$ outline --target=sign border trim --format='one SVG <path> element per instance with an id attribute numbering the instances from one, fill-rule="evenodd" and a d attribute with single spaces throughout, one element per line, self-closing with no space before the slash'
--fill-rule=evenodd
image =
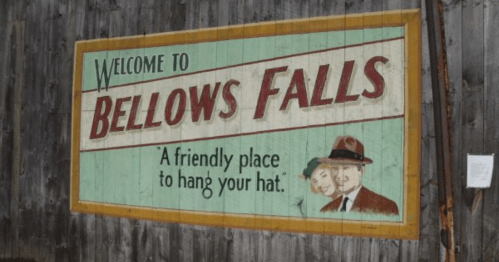
<path id="1" fill-rule="evenodd" d="M 117 38 L 79 41 L 75 43 L 75 55 L 74 60 L 72 121 L 70 211 L 139 219 L 146 219 L 164 222 L 249 229 L 324 234 L 405 239 L 419 239 L 421 146 L 421 14 L 419 9 L 411 9 L 325 17 L 298 19 L 231 26 Z M 219 41 L 223 40 L 342 30 L 348 30 L 392 26 L 405 26 L 405 39 L 413 39 L 417 41 L 405 41 L 405 59 L 407 67 L 405 71 L 405 87 L 404 178 L 404 216 L 402 222 L 364 221 L 309 218 L 302 218 L 241 214 L 190 211 L 130 206 L 82 201 L 79 199 L 80 175 L 80 134 L 83 58 L 84 53 L 109 50 L 117 50 Z M 171 35 L 176 37 L 166 37 Z"/>

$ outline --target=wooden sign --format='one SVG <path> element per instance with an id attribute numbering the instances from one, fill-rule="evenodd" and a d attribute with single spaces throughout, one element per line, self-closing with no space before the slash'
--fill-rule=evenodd
<path id="1" fill-rule="evenodd" d="M 76 42 L 73 103 L 71 211 L 199 225 L 328 234 L 418 239 L 419 231 L 419 197 L 421 110 L 421 47 L 420 14 L 418 10 L 409 10 L 273 22 L 122 38 Z"/>

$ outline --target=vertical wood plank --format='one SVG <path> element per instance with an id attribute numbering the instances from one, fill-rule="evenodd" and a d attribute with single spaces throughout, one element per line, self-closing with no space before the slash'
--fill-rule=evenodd
<path id="1" fill-rule="evenodd" d="M 138 228 L 139 223 L 135 220 L 126 218 L 120 218 L 120 228 L 119 235 L 120 237 L 118 257 L 119 261 L 138 261 L 138 248 L 139 226 Z M 139 34 L 141 29 L 140 20 L 141 14 L 144 10 L 141 2 L 137 1 L 123 1 L 123 22 L 121 23 L 123 36 L 131 36 Z M 129 183 L 125 183 L 115 187 L 115 195 L 119 194 Z M 140 155 L 134 155 L 133 158 L 140 157 Z M 135 183 L 131 186 L 138 186 Z M 135 162 L 131 165 L 135 166 Z"/>
<path id="2" fill-rule="evenodd" d="M 270 261 L 290 261 L 292 257 L 291 256 L 292 254 L 290 248 L 289 250 L 291 239 L 291 238 L 288 233 L 280 232 L 272 232 L 271 237 L 271 249 L 269 249 L 270 255 Z M 262 248 L 261 245 L 260 248 Z M 265 251 L 264 254 L 266 253 Z"/>
<path id="3" fill-rule="evenodd" d="M 272 241 L 273 235 L 270 231 L 262 231 L 260 232 L 256 232 L 252 234 L 245 236 L 243 235 L 248 241 L 254 243 L 253 248 L 249 249 L 245 254 L 247 258 L 251 259 L 252 257 L 256 257 L 255 261 L 273 261 L 272 255 L 273 243 Z M 248 244 L 243 242 L 243 246 L 244 245 Z"/>
<path id="4" fill-rule="evenodd" d="M 133 227 L 132 236 L 132 261 L 153 261 L 154 254 L 153 247 L 159 233 L 155 231 L 155 223 L 151 221 L 138 220 Z M 141 3 L 141 14 L 139 24 L 140 32 L 145 35 L 157 32 L 158 26 L 154 23 L 158 21 L 154 18 L 158 17 L 155 14 L 158 3 L 153 0 L 148 0 Z M 143 184 L 143 177 L 141 176 L 139 183 Z M 147 190 L 152 190 L 152 188 L 148 188 Z"/>
<path id="5" fill-rule="evenodd" d="M 119 243 L 117 239 L 118 235 L 118 220 L 94 216 L 81 215 L 82 225 L 82 230 L 89 230 L 87 234 L 91 234 L 94 236 L 81 237 L 81 244 L 82 260 L 93 261 L 111 261 L 117 259 L 117 247 Z M 121 4 L 115 2 L 118 6 L 113 7 L 108 3 L 91 0 L 83 2 L 79 1 L 75 3 L 77 11 L 76 29 L 78 28 L 77 34 L 81 35 L 83 39 L 107 38 L 111 34 L 120 31 L 121 27 L 117 28 L 111 28 L 111 22 L 114 17 L 111 12 Z M 84 232 L 81 236 L 86 236 Z"/>
<path id="6" fill-rule="evenodd" d="M 24 21 L 18 21 L 8 22 L 14 15 L 14 8 L 5 10 L 5 16 L 2 20 L 3 27 L 0 31 L 0 36 L 4 36 L 4 40 L 0 42 L 0 50 L 2 50 L 2 54 L 0 54 L 0 73 L 4 75 L 0 79 L 0 83 L 3 87 L 0 94 L 2 94 L 0 101 L 0 166 L 5 167 L 0 170 L 0 208 L 0 246 L 0 257 L 10 257 L 17 238 L 18 218 L 18 201 L 20 154 L 20 134 L 21 102 L 23 75 L 24 38 L 25 30 Z"/>
<path id="7" fill-rule="evenodd" d="M 371 257 L 371 249 L 373 240 L 369 238 L 361 238 L 360 241 L 361 241 L 360 246 L 361 246 L 360 250 L 361 250 L 360 254 L 360 258 L 359 261 L 372 261 L 377 258 L 373 257 Z"/>
<path id="8" fill-rule="evenodd" d="M 436 171 L 436 162 L 434 161 L 435 153 L 434 128 L 433 127 L 433 105 L 431 101 L 425 101 L 422 106 L 422 118 L 423 124 L 422 137 L 422 154 L 424 157 L 422 158 L 421 181 L 421 221 L 419 249 L 419 259 L 423 261 L 435 261 L 439 256 L 440 237 L 438 205 L 439 201 L 438 199 Z M 424 74 L 430 74 L 429 69 L 425 67 Z M 429 82 L 426 86 L 432 86 Z"/>
<path id="9" fill-rule="evenodd" d="M 483 2 L 478 2 L 466 0 L 462 4 L 462 19 L 467 22 L 463 24 L 462 35 L 463 39 L 462 44 L 462 65 L 463 89 L 462 106 L 467 109 L 462 111 L 462 116 L 463 121 L 462 126 L 462 154 L 456 157 L 456 161 L 465 161 L 467 154 L 482 154 L 484 151 L 484 90 L 484 45 Z M 466 188 L 466 173 L 465 164 L 461 168 L 461 189 L 462 194 L 460 215 L 461 214 L 460 234 L 461 248 L 462 254 L 461 259 L 464 261 L 478 261 L 482 256 L 482 233 L 483 209 L 479 208 L 473 214 L 471 209 L 476 190 Z"/>
<path id="10" fill-rule="evenodd" d="M 68 189 L 70 182 L 70 157 L 71 107 L 72 87 L 72 77 L 73 67 L 74 41 L 83 35 L 82 27 L 77 26 L 82 23 L 83 18 L 80 14 L 84 11 L 75 1 L 59 1 L 56 8 L 59 18 L 54 26 L 55 30 L 59 30 L 60 38 L 54 43 L 57 56 L 57 71 L 54 75 L 54 81 L 59 91 L 60 97 L 58 102 L 58 108 L 59 112 L 58 117 L 58 145 L 54 157 L 57 164 L 56 171 L 51 181 L 54 185 L 53 202 L 54 200 L 55 226 L 54 234 L 55 258 L 56 261 L 69 261 L 69 255 L 68 248 L 71 237 L 70 234 L 70 220 L 69 199 L 70 193 Z"/>
<path id="11" fill-rule="evenodd" d="M 386 239 L 388 240 L 381 240 L 381 246 L 380 257 L 379 261 L 382 262 L 396 261 L 400 261 L 401 260 L 400 255 L 400 248 L 401 240 L 390 240 Z"/>
<path id="12" fill-rule="evenodd" d="M 456 257 L 458 261 L 461 260 L 461 230 L 462 194 L 461 189 L 463 188 L 462 183 L 463 168 L 465 168 L 464 161 L 461 159 L 464 154 L 462 151 L 462 128 L 463 118 L 461 110 L 462 92 L 463 83 L 462 74 L 462 42 L 465 41 L 463 37 L 462 16 L 462 6 L 461 2 L 446 0 L 443 1 L 444 7 L 444 21 L 445 29 L 448 66 L 449 82 L 450 86 L 449 95 L 449 102 L 451 106 L 451 124 L 450 128 L 451 142 L 451 148 L 453 155 L 453 163 L 452 167 L 453 171 L 454 203 L 454 229 L 456 248 Z"/>
<path id="13" fill-rule="evenodd" d="M 182 241 L 183 236 L 181 230 L 181 226 L 178 224 L 170 224 L 168 225 L 169 231 L 169 241 L 170 248 L 168 249 L 172 252 L 169 255 L 170 261 L 181 261 L 183 250 L 184 249 L 181 241 Z"/>
<path id="14" fill-rule="evenodd" d="M 494 44 L 499 38 L 499 34 L 496 27 L 499 26 L 499 20 L 497 14 L 499 7 L 498 3 L 493 1 L 484 1 L 484 87 L 485 107 L 484 118 L 485 116 L 484 131 L 484 154 L 494 154 L 499 146 L 499 138 L 498 125 L 496 120 L 499 115 L 499 103 L 497 86 L 499 78 L 497 75 L 499 52 Z M 482 247 L 481 249 L 483 261 L 492 261 L 499 260 L 499 223 L 497 220 L 499 213 L 499 184 L 497 168 L 496 168 L 492 177 L 491 187 L 483 190 L 483 200 L 482 204 L 483 216 L 483 224 Z M 495 156 L 495 167 L 499 162 Z"/>
<path id="15" fill-rule="evenodd" d="M 69 218 L 69 228 L 68 236 L 69 234 L 68 251 L 69 259 L 66 261 L 68 261 L 74 262 L 81 261 L 80 253 L 81 254 L 80 228 L 81 230 L 80 221 L 80 216 L 78 215 L 71 215 Z"/>
<path id="16" fill-rule="evenodd" d="M 232 0 L 234 1 L 229 1 L 227 5 L 228 7 L 228 25 L 233 25 L 241 23 L 238 21 L 240 20 L 239 15 L 240 14 L 239 9 L 240 11 L 239 4 L 244 0 L 238 0 L 236 1 Z"/>
<path id="17" fill-rule="evenodd" d="M 69 166 L 67 168 L 67 177 L 66 184 L 61 182 L 61 188 L 58 193 L 58 212 L 68 212 L 57 217 L 63 221 L 56 221 L 61 228 L 57 234 L 60 234 L 60 245 L 56 245 L 56 261 L 80 261 L 80 252 L 81 248 L 80 239 L 80 217 L 77 215 L 72 215 L 69 211 Z M 86 9 L 86 1 L 81 1 L 71 0 L 67 2 L 67 19 L 64 21 L 67 25 L 65 34 L 66 40 L 66 48 L 61 65 L 61 69 L 59 77 L 59 82 L 62 88 L 72 86 L 72 78 L 73 70 L 74 42 L 84 37 L 84 29 Z M 67 108 L 68 118 L 71 111 L 71 99 L 66 98 L 61 102 L 67 104 Z M 68 151 L 70 148 L 70 135 L 68 132 L 64 140 Z M 69 117 L 67 120 L 68 131 L 70 130 L 71 122 Z M 72 94 L 72 88 L 66 92 L 70 98 Z M 67 163 L 69 165 L 69 158 Z"/>
<path id="18" fill-rule="evenodd" d="M 52 3 L 50 10 L 49 39 L 49 58 L 46 64 L 48 77 L 46 87 L 50 90 L 55 90 L 48 100 L 50 104 L 47 108 L 47 122 L 43 128 L 48 135 L 46 141 L 48 149 L 44 157 L 45 166 L 43 175 L 44 199 L 44 223 L 43 235 L 49 239 L 47 244 L 52 248 L 47 248 L 47 253 L 53 253 L 46 259 L 51 260 L 50 256 L 59 261 L 68 261 L 68 255 L 67 249 L 68 243 L 69 213 L 69 193 L 66 188 L 69 188 L 70 138 L 71 88 L 72 83 L 71 78 L 73 65 L 72 60 L 74 41 L 76 37 L 75 22 L 75 10 L 71 2 L 58 0 Z"/>
<path id="19" fill-rule="evenodd" d="M 185 5 L 185 15 L 182 16 L 182 12 L 173 12 L 178 9 L 173 9 L 171 15 L 177 18 L 172 20 L 172 21 L 175 26 L 171 29 L 175 31 L 177 30 L 181 30 L 196 29 L 201 28 L 199 24 L 199 19 L 198 21 L 199 15 L 200 5 L 199 0 L 188 0 L 184 1 L 180 1 L 181 5 L 183 2 Z M 182 22 L 177 24 L 175 21 Z M 184 27 L 181 26 L 184 25 Z"/>
<path id="20" fill-rule="evenodd" d="M 327 258 L 327 254 L 324 254 L 323 247 L 328 245 L 325 244 L 327 238 L 321 235 L 307 235 L 301 238 L 304 238 L 303 248 L 304 258 L 307 261 L 325 261 Z"/>
<path id="21" fill-rule="evenodd" d="M 418 250 L 419 244 L 418 246 L 418 241 L 401 241 L 400 256 L 400 261 L 403 262 L 420 261 L 418 258 Z"/>
<path id="22" fill-rule="evenodd" d="M 152 261 L 152 253 L 153 255 L 152 246 L 152 242 L 154 239 L 154 232 L 152 231 L 151 222 L 147 221 L 138 221 L 134 226 L 133 225 L 131 243 L 132 241 L 132 261 Z"/>
<path id="23" fill-rule="evenodd" d="M 360 238 L 348 237 L 344 237 L 342 243 L 342 250 L 341 261 L 348 262 L 360 261 L 361 254 L 360 250 L 361 244 Z"/>
<path id="24" fill-rule="evenodd" d="M 422 159 L 420 185 L 421 197 L 420 217 L 421 221 L 419 249 L 419 259 L 423 261 L 438 261 L 439 257 L 440 236 L 439 219 L 439 212 L 438 207 L 439 203 L 438 194 L 438 188 L 435 157 L 436 153 L 433 105 L 430 59 L 428 45 L 428 37 L 426 33 L 422 33 L 422 44 L 423 48 L 422 53 L 422 122 Z M 428 32 L 426 20 L 426 9 L 424 1 L 422 3 L 422 32 Z"/>
<path id="25" fill-rule="evenodd" d="M 216 235 L 215 231 L 223 231 L 220 229 L 197 226 L 193 227 L 189 226 L 192 231 L 192 245 L 192 249 L 190 252 L 193 256 L 187 256 L 185 261 L 216 261 L 215 258 L 220 259 L 219 255 L 225 247 L 225 240 L 221 234 Z M 228 6 L 219 4 L 219 0 L 211 0 L 209 1 L 201 1 L 198 3 L 194 2 L 195 6 L 192 6 L 191 15 L 198 15 L 197 24 L 193 24 L 190 26 L 197 26 L 200 28 L 214 27 L 224 25 L 228 22 Z M 198 82 L 199 86 L 203 85 L 203 80 L 199 79 Z M 212 83 L 215 79 L 205 80 Z M 225 17 L 221 17 L 219 13 L 223 13 Z M 197 19 L 194 17 L 188 19 L 195 20 Z M 220 50 L 212 50 L 216 53 Z M 221 23 L 220 20 L 226 21 Z M 202 59 L 201 56 L 198 58 Z"/>
<path id="26" fill-rule="evenodd" d="M 28 258 L 35 258 L 43 254 L 44 250 L 39 243 L 43 235 L 45 225 L 43 223 L 46 219 L 44 212 L 44 207 L 47 200 L 44 195 L 46 176 L 50 169 L 50 164 L 44 155 L 50 148 L 51 144 L 39 143 L 49 136 L 53 138 L 55 134 L 40 132 L 48 123 L 47 119 L 49 110 L 55 106 L 51 99 L 57 92 L 51 93 L 47 85 L 48 81 L 46 61 L 50 58 L 50 41 L 49 34 L 51 10 L 52 1 L 32 2 L 27 6 L 26 35 L 25 44 L 26 42 L 25 61 L 33 61 L 24 65 L 24 80 L 22 100 L 22 106 L 23 110 L 21 124 L 21 172 L 19 178 L 19 209 L 18 250 L 15 251 L 17 256 Z"/>
<path id="27" fill-rule="evenodd" d="M 41 211 L 41 237 L 48 237 L 55 228 L 54 206 L 55 192 L 55 169 L 50 168 L 53 161 L 55 150 L 51 146 L 57 147 L 57 141 L 60 133 L 57 129 L 61 126 L 58 122 L 58 101 L 59 92 L 50 92 L 49 89 L 57 89 L 58 84 L 54 77 L 56 75 L 59 68 L 57 63 L 58 49 L 54 42 L 58 41 L 61 37 L 59 30 L 56 26 L 56 21 L 63 16 L 56 10 L 58 5 L 57 1 L 52 1 L 47 7 L 47 20 L 48 24 L 45 28 L 45 36 L 42 41 L 47 59 L 44 64 L 44 69 L 46 78 L 45 82 L 42 82 L 43 98 L 41 105 L 41 112 L 43 117 L 41 127 L 47 132 L 43 132 L 39 138 L 45 142 L 42 146 L 41 151 L 40 182 L 37 187 L 40 192 L 38 200 Z M 60 179 L 64 180 L 62 175 Z"/>
<path id="28" fill-rule="evenodd" d="M 117 254 L 117 261 L 123 261 L 125 262 L 136 261 L 136 250 L 132 249 L 132 237 L 137 235 L 134 230 L 136 230 L 134 226 L 133 227 L 133 222 L 129 219 L 123 218 L 119 218 L 119 241 L 116 243 L 118 247 Z"/>
<path id="29" fill-rule="evenodd" d="M 80 215 L 80 226 L 81 230 L 80 231 L 81 235 L 79 236 L 80 240 L 81 248 L 81 261 L 94 261 L 96 252 L 96 231 L 97 233 L 96 224 L 96 220 L 94 215 Z"/>
<path id="30" fill-rule="evenodd" d="M 329 253 L 327 249 L 328 237 L 321 235 L 308 235 L 300 239 L 304 240 L 304 247 L 303 254 L 301 260 L 295 260 L 298 261 L 327 261 Z M 335 2 L 337 1 L 325 1 L 318 0 L 316 1 L 309 1 L 308 5 L 309 14 L 309 18 L 320 16 L 326 16 L 332 14 L 333 11 L 330 4 Z M 344 1 L 338 1 L 337 2 L 341 3 Z"/>
<path id="31" fill-rule="evenodd" d="M 11 256 L 11 229 L 11 182 L 12 166 L 7 163 L 12 163 L 12 158 L 14 129 L 13 125 L 14 117 L 13 91 L 7 84 L 8 79 L 7 75 L 7 66 L 10 56 L 7 55 L 10 48 L 10 39 L 6 30 L 8 26 L 7 17 L 7 12 L 10 8 L 3 8 L 0 11 L 0 42 L 0 86 L 2 87 L 0 90 L 0 131 L 0 165 L 0 192 L 0 219 L 0 258 L 5 258 Z"/>
<path id="32" fill-rule="evenodd" d="M 120 249 L 121 238 L 120 231 L 120 219 L 106 217 L 102 219 L 103 223 L 102 233 L 103 237 L 104 246 L 106 254 L 106 261 L 119 261 Z"/>
<path id="33" fill-rule="evenodd" d="M 434 261 L 440 258 L 439 252 L 440 242 L 439 214 L 438 207 L 439 203 L 438 194 L 438 188 L 435 155 L 436 157 L 434 121 L 432 90 L 430 59 L 429 60 L 428 38 L 427 34 L 423 34 L 423 61 L 422 65 L 423 89 L 422 122 L 423 120 L 422 141 L 422 156 L 421 183 L 421 227 L 420 231 L 421 237 L 419 252 L 419 259 L 425 261 Z M 423 2 L 422 32 L 427 32 L 426 13 L 426 9 Z"/>
<path id="34" fill-rule="evenodd" d="M 105 233 L 103 229 L 105 229 L 104 225 L 103 217 L 99 216 L 95 216 L 95 233 L 94 231 L 95 237 L 95 254 L 93 255 L 94 259 L 94 261 L 107 261 L 106 257 L 107 257 L 106 247 L 106 243 L 104 240 L 104 236 L 103 236 Z"/>
<path id="35" fill-rule="evenodd" d="M 329 254 L 327 261 L 331 262 L 334 261 L 344 261 L 341 256 L 342 256 L 343 248 L 342 244 L 344 241 L 345 237 L 331 236 L 332 237 L 328 237 L 328 241 L 326 242 L 326 246 L 328 249 L 328 256 Z"/>
<path id="36" fill-rule="evenodd" d="M 349 239 L 347 237 L 331 236 L 327 236 L 323 241 L 323 245 L 328 249 L 325 258 L 329 261 L 344 261 L 346 260 L 342 257 L 342 253 L 345 252 L 343 243 Z M 347 0 L 342 0 L 338 1 L 326 1 L 324 5 L 324 9 L 325 9 L 324 13 L 327 15 L 337 15 L 339 16 L 347 14 L 347 9 L 350 9 L 350 2 Z"/>
<path id="37" fill-rule="evenodd" d="M 171 2 L 172 1 L 168 1 L 156 0 L 152 12 L 154 32 L 160 33 L 161 32 L 166 32 L 171 31 L 171 22 L 170 15 L 171 10 L 178 7 L 172 7 Z M 183 8 L 185 11 L 185 5 L 184 3 Z M 177 11 L 182 13 L 182 10 Z"/>
<path id="38" fill-rule="evenodd" d="M 292 239 L 292 244 L 290 248 L 291 260 L 292 261 L 310 261 L 306 259 L 306 246 L 305 248 L 306 240 L 306 236 L 303 234 L 293 234 L 291 235 Z M 323 253 L 323 249 L 322 248 L 319 252 L 318 261 L 326 261 Z M 323 242 L 319 240 L 325 239 L 323 238 L 325 237 L 321 236 L 313 235 L 320 241 L 321 245 L 322 243 Z"/>
<path id="39" fill-rule="evenodd" d="M 220 253 L 224 258 L 230 261 L 243 261 L 249 257 L 251 256 L 248 255 L 255 251 L 255 246 L 253 242 L 248 242 L 244 243 L 244 236 L 247 239 L 255 239 L 254 236 L 259 233 L 255 233 L 251 237 L 249 233 L 245 235 L 243 231 L 239 230 L 226 229 L 224 233 L 225 245 L 225 253 Z M 260 259 L 256 258 L 255 261 L 263 261 Z M 252 253 L 251 258 L 254 255 Z"/>
<path id="40" fill-rule="evenodd" d="M 380 250 L 379 246 L 380 246 L 381 239 L 371 239 L 371 242 L 369 255 L 369 259 L 368 261 L 374 262 L 378 262 L 380 258 Z"/>
<path id="41" fill-rule="evenodd" d="M 213 235 L 213 242 L 211 247 L 213 250 L 213 261 L 226 260 L 230 260 L 234 258 L 231 253 L 234 249 L 234 244 L 233 233 L 232 229 L 225 229 L 223 230 L 214 230 Z"/>
<path id="42" fill-rule="evenodd" d="M 261 258 L 263 258 L 263 261 L 290 261 L 290 255 L 286 247 L 289 245 L 289 237 L 284 234 L 286 233 L 278 232 L 273 232 L 269 235 L 265 234 L 260 234 L 259 245 L 259 256 L 261 253 Z M 263 245 L 267 241 L 271 243 L 269 247 Z"/>
<path id="43" fill-rule="evenodd" d="M 233 1 L 227 0 L 219 0 L 218 3 L 218 26 L 225 26 L 229 25 L 230 7 L 230 3 Z"/>
<path id="44" fill-rule="evenodd" d="M 181 244 L 181 248 L 179 249 L 180 253 L 180 260 L 178 261 L 189 262 L 194 262 L 193 257 L 193 246 L 194 242 L 193 237 L 193 231 L 192 227 L 188 226 L 182 226 L 181 229 L 181 238 L 177 239 Z"/>
<path id="45" fill-rule="evenodd" d="M 154 0 L 144 0 L 139 3 L 139 8 L 140 12 L 138 22 L 139 29 L 138 30 L 138 34 L 140 34 L 144 35 L 149 34 L 153 32 L 154 25 L 154 21 L 153 8 L 155 7 L 155 3 Z"/>
<path id="46" fill-rule="evenodd" d="M 401 9 L 412 9 L 421 8 L 421 1 L 413 0 L 402 0 L 401 7 Z"/>
<path id="47" fill-rule="evenodd" d="M 155 237 L 153 238 L 152 245 L 152 261 L 164 262 L 169 261 L 169 256 L 172 252 L 169 248 L 171 247 L 170 246 L 168 242 L 169 238 L 168 233 L 169 235 L 168 227 L 159 225 L 154 227 Z"/>
<path id="48" fill-rule="evenodd" d="M 212 229 L 203 227 L 203 228 L 199 227 L 195 227 L 193 234 L 193 261 L 210 261 L 213 257 L 213 253 L 216 249 L 216 247 L 212 249 L 211 243 L 212 239 Z"/>

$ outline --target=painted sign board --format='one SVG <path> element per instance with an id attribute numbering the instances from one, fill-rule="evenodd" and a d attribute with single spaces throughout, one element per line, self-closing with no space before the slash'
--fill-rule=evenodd
<path id="1" fill-rule="evenodd" d="M 421 65 L 420 10 L 387 12 L 281 21 L 123 38 L 82 41 L 76 42 L 72 128 L 71 207 L 72 211 L 178 223 L 266 230 L 414 239 L 419 235 L 419 212 Z"/>

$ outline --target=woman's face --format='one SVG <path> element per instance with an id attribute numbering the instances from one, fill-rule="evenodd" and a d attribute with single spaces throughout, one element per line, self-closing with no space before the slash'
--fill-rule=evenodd
<path id="1" fill-rule="evenodd" d="M 312 173 L 311 177 L 311 181 L 312 185 L 313 186 L 320 191 L 323 195 L 327 196 L 331 196 L 334 194 L 335 190 L 335 185 L 333 181 L 332 176 L 330 169 L 326 168 L 316 168 Z"/>

